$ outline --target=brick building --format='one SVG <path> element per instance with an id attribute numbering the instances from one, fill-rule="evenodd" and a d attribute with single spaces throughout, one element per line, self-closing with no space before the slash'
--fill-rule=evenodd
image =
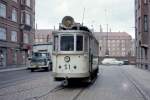
<path id="1" fill-rule="evenodd" d="M 149 35 L 150 29 L 150 24 L 149 26 L 150 20 L 149 21 L 150 17 L 150 1 L 148 0 L 135 0 L 135 28 L 136 44 L 136 58 L 137 66 L 140 67 L 148 69 L 147 68 L 149 67 L 150 63 L 149 64 L 150 60 L 150 48 L 149 50 L 150 44 L 150 33 Z"/>
<path id="2" fill-rule="evenodd" d="M 131 55 L 132 45 L 132 38 L 128 33 L 124 32 L 107 32 L 109 33 L 105 32 L 96 32 L 94 33 L 96 37 L 99 41 L 99 46 L 100 50 L 99 55 L 101 57 L 105 57 L 106 55 L 110 57 L 129 57 L 127 56 Z"/>
<path id="3" fill-rule="evenodd" d="M 54 30 L 46 29 L 38 29 L 36 30 L 35 31 L 35 36 L 34 43 L 37 44 L 44 44 L 50 42 L 52 42 L 52 31 Z"/>
<path id="4" fill-rule="evenodd" d="M 33 48 L 33 52 L 50 52 L 48 53 L 52 54 L 52 30 L 48 29 L 39 29 L 35 30 L 35 36 Z"/>
<path id="5" fill-rule="evenodd" d="M 35 14 L 35 0 L 0 0 L 0 68 L 7 67 L 11 65 L 22 65 L 26 64 L 26 59 L 28 55 L 32 48 L 33 38 L 34 34 Z"/>

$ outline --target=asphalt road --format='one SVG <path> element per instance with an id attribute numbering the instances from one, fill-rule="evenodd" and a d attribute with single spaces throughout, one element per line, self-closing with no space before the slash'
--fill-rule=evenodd
<path id="1" fill-rule="evenodd" d="M 127 67 L 126 69 L 129 67 L 134 67 L 132 66 L 102 66 L 101 64 L 99 73 L 100 72 L 98 77 L 93 84 L 89 85 L 82 83 L 83 84 L 76 82 L 78 84 L 67 87 L 63 87 L 60 82 L 54 82 L 50 72 L 44 72 L 40 71 L 31 73 L 30 71 L 26 70 L 15 71 L 7 72 L 0 73 L 0 100 L 146 100 L 142 93 L 140 91 L 136 86 L 136 85 L 131 82 L 130 75 L 121 67 Z"/>

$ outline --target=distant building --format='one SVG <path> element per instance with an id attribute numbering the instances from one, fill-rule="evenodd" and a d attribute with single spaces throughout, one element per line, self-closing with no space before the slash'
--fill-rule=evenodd
<path id="1" fill-rule="evenodd" d="M 35 16 L 35 0 L 0 0 L 0 56 L 1 54 L 0 61 L 0 68 L 5 68 L 11 65 L 23 65 L 27 63 L 26 62 L 27 57 L 32 50 L 32 46 L 34 34 Z M 19 67 L 21 66 L 17 66 Z"/>
<path id="2" fill-rule="evenodd" d="M 149 0 L 135 0 L 135 28 L 136 44 L 136 62 L 138 67 L 144 68 L 148 69 L 148 68 L 150 65 L 150 48 L 149 50 L 150 44 L 150 28 L 149 26 L 150 22 L 149 17 L 150 19 L 150 4 Z"/>
<path id="3" fill-rule="evenodd" d="M 39 29 L 35 31 L 35 37 L 34 41 L 35 39 L 33 47 L 33 52 L 49 52 L 51 55 L 52 51 L 52 30 L 46 29 Z"/>
<path id="4" fill-rule="evenodd" d="M 94 33 L 99 42 L 99 50 L 100 48 L 99 56 L 102 57 L 108 56 L 111 57 L 129 57 L 127 56 L 131 55 L 132 43 L 132 38 L 128 33 L 124 32 L 108 32 L 108 35 L 107 32 L 96 32 Z"/>
<path id="5" fill-rule="evenodd" d="M 132 41 L 131 54 L 131 56 L 135 57 L 136 55 L 135 56 L 136 52 L 136 43 L 134 38 Z"/>
<path id="6" fill-rule="evenodd" d="M 52 30 L 48 29 L 39 29 L 35 30 L 35 35 L 34 44 L 46 44 L 52 42 Z"/>

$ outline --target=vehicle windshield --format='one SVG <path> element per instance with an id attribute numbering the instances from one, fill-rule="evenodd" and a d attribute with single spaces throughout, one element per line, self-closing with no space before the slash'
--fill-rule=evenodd
<path id="1" fill-rule="evenodd" d="M 61 46 L 60 50 L 63 51 L 74 51 L 74 36 L 61 36 L 61 42 L 60 40 Z"/>
<path id="2" fill-rule="evenodd" d="M 32 62 L 36 63 L 41 62 L 45 62 L 46 60 L 47 59 L 37 58 L 32 58 L 31 61 Z"/>

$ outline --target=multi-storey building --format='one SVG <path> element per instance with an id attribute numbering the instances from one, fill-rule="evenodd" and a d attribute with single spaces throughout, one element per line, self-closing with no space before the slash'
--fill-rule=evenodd
<path id="1" fill-rule="evenodd" d="M 28 55 L 32 48 L 33 38 L 34 34 L 35 14 L 35 0 L 0 0 L 0 68 L 5 67 L 7 67 L 11 65 L 21 65 L 26 64 L 26 60 Z"/>
<path id="2" fill-rule="evenodd" d="M 105 32 L 96 32 L 94 33 L 96 37 L 99 41 L 99 46 L 100 50 L 99 55 L 101 57 L 109 56 L 110 57 L 129 57 L 127 56 L 131 55 L 132 43 L 132 38 L 128 33 L 124 32 L 107 32 L 109 33 Z"/>
<path id="3" fill-rule="evenodd" d="M 136 54 L 135 50 L 136 52 L 136 45 L 135 47 L 136 43 L 134 38 L 132 41 L 132 47 L 131 52 L 131 56 L 135 57 L 135 52 Z"/>
<path id="4" fill-rule="evenodd" d="M 149 66 L 150 58 L 149 54 L 150 52 L 149 46 L 150 48 L 150 39 L 149 41 L 150 37 L 149 33 L 150 31 L 149 22 L 150 22 L 149 20 L 150 16 L 149 18 L 150 14 L 149 16 L 150 12 L 150 1 L 148 0 L 135 0 L 135 28 L 136 44 L 136 62 L 138 67 L 146 68 L 146 70 Z"/>

